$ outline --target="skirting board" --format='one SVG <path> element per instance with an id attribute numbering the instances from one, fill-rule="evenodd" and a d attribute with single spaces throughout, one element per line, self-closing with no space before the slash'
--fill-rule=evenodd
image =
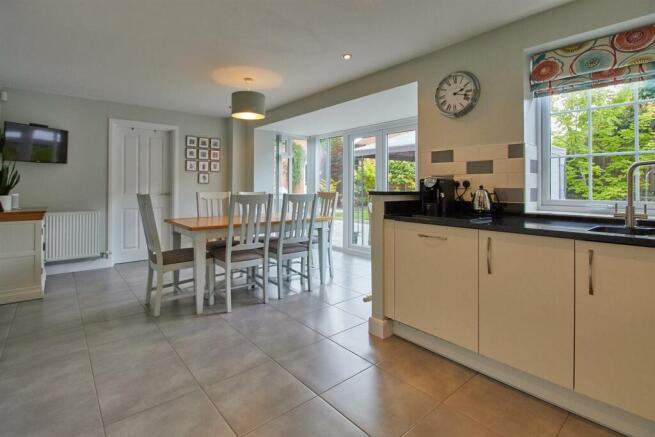
<path id="1" fill-rule="evenodd" d="M 655 436 L 655 423 L 606 404 L 592 399 L 480 355 L 393 320 L 393 333 L 398 336 L 476 371 L 517 389 L 616 431 L 637 437 Z"/>
<path id="2" fill-rule="evenodd" d="M 105 268 L 109 268 L 113 266 L 111 260 L 104 258 L 94 258 L 85 260 L 66 262 L 48 263 L 45 267 L 47 275 L 50 275 L 75 272 L 89 270 Z"/>

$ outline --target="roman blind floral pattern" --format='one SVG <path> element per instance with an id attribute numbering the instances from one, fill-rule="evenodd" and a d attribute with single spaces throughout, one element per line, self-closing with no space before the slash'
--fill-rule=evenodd
<path id="1" fill-rule="evenodd" d="M 623 32 L 532 55 L 530 81 L 531 89 L 535 97 L 562 93 L 635 81 L 655 79 L 655 24 Z"/>

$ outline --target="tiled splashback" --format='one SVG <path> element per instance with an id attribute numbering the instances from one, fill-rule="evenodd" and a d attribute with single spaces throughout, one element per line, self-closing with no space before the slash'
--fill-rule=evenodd
<path id="1" fill-rule="evenodd" d="M 471 184 L 471 190 L 476 190 L 481 184 L 490 191 L 495 191 L 502 202 L 519 203 L 536 200 L 537 170 L 536 148 L 519 143 L 515 144 L 502 144 L 471 146 L 467 146 L 423 152 L 421 156 L 421 176 L 448 176 L 460 181 L 469 180 Z M 527 200 L 525 194 L 527 188 L 529 195 Z"/>

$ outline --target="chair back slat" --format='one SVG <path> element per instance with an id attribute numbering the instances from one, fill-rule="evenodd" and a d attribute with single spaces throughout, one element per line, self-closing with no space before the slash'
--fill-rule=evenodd
<path id="1" fill-rule="evenodd" d="M 224 216 L 226 214 L 229 204 L 230 192 L 197 192 L 197 213 L 198 217 Z"/>
<path id="2" fill-rule="evenodd" d="M 324 217 L 329 217 L 328 228 L 328 235 L 331 236 L 334 219 L 338 202 L 339 194 L 338 192 L 318 192 L 317 194 L 320 205 L 320 211 L 319 216 Z"/>
<path id="3" fill-rule="evenodd" d="M 156 255 L 157 264 L 162 262 L 162 252 L 153 208 L 151 198 L 149 194 L 137 194 L 138 205 L 143 226 L 146 243 L 149 253 L 149 255 L 154 254 Z"/>
<path id="4" fill-rule="evenodd" d="M 262 248 L 267 252 L 270 235 L 271 223 L 272 195 L 268 194 L 236 194 L 231 196 L 230 200 L 227 242 L 227 250 L 228 256 L 233 251 L 256 249 Z M 234 220 L 240 218 L 240 223 L 236 224 Z M 233 241 L 236 235 L 238 238 L 238 242 Z M 265 227 L 262 233 L 262 221 Z"/>
<path id="5" fill-rule="evenodd" d="M 316 208 L 316 194 L 285 194 L 283 198 L 281 215 L 280 232 L 279 238 L 282 243 L 280 246 L 284 244 L 309 242 L 314 227 Z"/>

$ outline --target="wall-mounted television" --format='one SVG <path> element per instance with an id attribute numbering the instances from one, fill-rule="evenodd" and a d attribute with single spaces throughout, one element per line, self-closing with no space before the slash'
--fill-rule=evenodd
<path id="1" fill-rule="evenodd" d="M 4 137 L 2 151 L 4 159 L 10 161 L 18 161 L 48 163 L 67 163 L 68 135 L 68 131 L 12 122 L 4 122 Z"/>

